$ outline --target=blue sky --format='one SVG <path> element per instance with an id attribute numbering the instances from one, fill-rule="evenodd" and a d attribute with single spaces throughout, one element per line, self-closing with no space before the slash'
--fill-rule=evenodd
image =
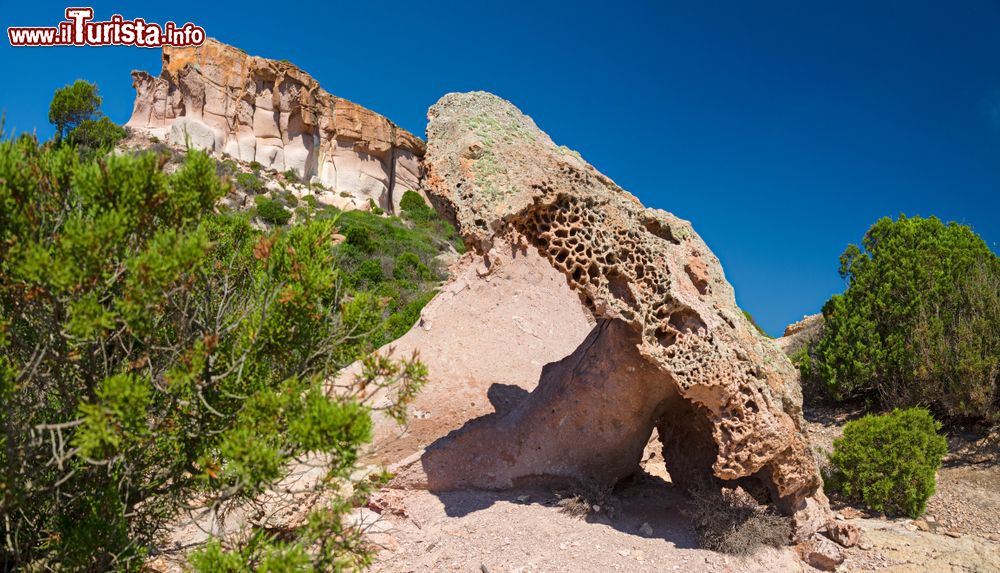
<path id="1" fill-rule="evenodd" d="M 513 101 L 558 142 L 573 148 L 649 206 L 663 208 L 689 220 L 721 260 L 740 302 L 773 335 L 806 313 L 817 312 L 829 296 L 845 288 L 837 273 L 838 255 L 880 216 L 933 215 L 971 225 L 991 246 L 1000 241 L 1000 3 L 994 0 L 909 1 L 553 2 L 389 2 L 192 2 L 174 0 L 145 7 L 139 3 L 91 2 L 98 20 L 120 11 L 126 18 L 197 23 L 212 36 L 257 55 L 292 61 L 315 76 L 328 91 L 374 109 L 417 134 L 424 134 L 426 109 L 446 92 L 484 89 Z M 159 71 L 159 51 L 136 48 L 13 48 L 0 42 L 0 60 L 6 81 L 0 97 L 7 128 L 51 136 L 46 109 L 54 89 L 81 77 L 98 83 L 110 118 L 124 123 L 134 99 L 130 70 Z M 1 25 L 51 25 L 61 19 L 66 4 L 37 1 L 4 6 Z"/>

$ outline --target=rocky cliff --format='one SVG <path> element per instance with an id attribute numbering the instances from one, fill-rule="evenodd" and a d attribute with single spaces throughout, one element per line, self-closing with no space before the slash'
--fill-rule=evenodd
<path id="1" fill-rule="evenodd" d="M 334 191 L 372 199 L 383 208 L 396 208 L 404 190 L 418 189 L 425 143 L 377 113 L 324 91 L 315 79 L 291 63 L 251 56 L 240 50 L 211 39 L 199 47 L 163 47 L 161 74 L 155 77 L 143 71 L 132 72 L 136 98 L 133 113 L 127 125 L 181 144 L 188 140 L 192 145 L 229 155 L 240 160 L 259 162 L 264 168 L 295 171 L 303 180 L 317 180 Z"/>
<path id="2" fill-rule="evenodd" d="M 507 414 L 472 423 L 433 444 L 397 481 L 398 485 L 444 491 L 469 487 L 497 489 L 540 480 L 568 480 L 609 485 L 635 472 L 652 429 L 658 430 L 668 471 L 675 481 L 693 483 L 710 478 L 763 487 L 782 510 L 795 516 L 798 537 L 807 537 L 828 518 L 818 471 L 801 428 L 801 395 L 792 364 L 771 342 L 758 334 L 740 311 L 718 260 L 688 223 L 662 210 L 649 209 L 567 148 L 555 145 L 528 117 L 502 98 L 483 92 L 445 95 L 429 112 L 426 190 L 433 203 L 455 220 L 467 242 L 481 258 L 479 274 L 487 277 L 530 253 L 541 256 L 560 275 L 598 322 L 573 353 L 544 367 L 536 389 Z"/>

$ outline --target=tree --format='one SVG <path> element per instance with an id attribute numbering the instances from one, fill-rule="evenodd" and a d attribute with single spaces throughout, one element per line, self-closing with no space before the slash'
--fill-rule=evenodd
<path id="1" fill-rule="evenodd" d="M 886 407 L 927 406 L 944 416 L 966 416 L 990 419 L 997 414 L 1000 389 L 1000 260 L 969 227 L 955 223 L 943 224 L 938 218 L 900 217 L 897 221 L 884 217 L 868 230 L 861 247 L 850 245 L 841 256 L 840 275 L 850 282 L 845 293 L 832 297 L 824 307 L 824 334 L 815 347 L 815 356 L 808 368 L 820 376 L 833 396 L 840 399 L 864 397 Z"/>
<path id="2" fill-rule="evenodd" d="M 100 115 L 100 107 L 103 99 L 98 95 L 98 89 L 96 84 L 82 80 L 77 80 L 73 83 L 57 90 L 50 104 L 49 115 L 49 122 L 56 126 L 57 137 L 61 139 L 86 120 L 96 120 Z"/>
<path id="3" fill-rule="evenodd" d="M 5 570 L 34 569 L 73 571 L 138 570 L 157 533 L 187 505 L 219 512 L 257 496 L 285 476 L 289 462 L 314 455 L 326 459 L 330 480 L 329 501 L 315 508 L 303 528 L 280 540 L 264 536 L 226 552 L 215 543 L 199 553 L 193 564 L 204 571 L 217 570 L 221 560 L 251 570 L 263 564 L 318 571 L 364 564 L 371 558 L 359 541 L 360 531 L 341 519 L 353 502 L 336 492 L 353 468 L 361 445 L 371 437 L 372 396 L 388 396 L 382 410 L 400 420 L 427 372 L 415 356 L 401 360 L 371 355 L 370 333 L 383 317 L 371 297 L 345 298 L 338 260 L 337 219 L 331 218 L 269 232 L 256 230 L 245 216 L 212 214 L 217 199 L 226 191 L 206 153 L 190 151 L 182 167 L 168 176 L 156 155 L 110 156 L 84 161 L 72 146 L 41 146 L 32 136 L 0 142 L 0 455 L 0 566 Z M 362 358 L 362 373 L 349 385 L 332 393 L 324 381 L 347 363 Z"/>

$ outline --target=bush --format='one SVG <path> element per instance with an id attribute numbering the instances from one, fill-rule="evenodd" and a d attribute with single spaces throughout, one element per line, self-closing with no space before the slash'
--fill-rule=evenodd
<path id="1" fill-rule="evenodd" d="M 873 510 L 902 513 L 915 518 L 924 512 L 927 501 L 935 491 L 936 473 L 947 450 L 947 441 L 937 433 L 941 426 L 925 409 L 911 408 L 882 415 L 869 415 L 846 424 L 842 437 L 834 441 L 834 450 L 830 457 L 832 473 L 827 485 L 831 490 L 843 493 L 848 499 L 865 504 Z"/>
<path id="2" fill-rule="evenodd" d="M 352 226 L 347 231 L 345 235 L 346 243 L 358 249 L 364 253 L 373 253 L 376 247 L 376 244 L 372 237 L 372 233 L 368 228 L 361 226 Z"/>
<path id="3" fill-rule="evenodd" d="M 108 117 L 102 117 L 98 120 L 88 119 L 83 121 L 69 133 L 68 140 L 71 144 L 92 150 L 110 149 L 119 141 L 127 136 L 125 128 L 113 123 Z"/>
<path id="4" fill-rule="evenodd" d="M 72 84 L 56 90 L 50 104 L 48 119 L 56 128 L 58 139 L 65 136 L 86 120 L 93 120 L 99 116 L 102 99 L 98 94 L 98 88 L 96 84 L 82 80 L 77 80 Z"/>
<path id="5" fill-rule="evenodd" d="M 257 201 L 257 216 L 262 220 L 275 225 L 284 225 L 291 219 L 292 213 L 278 202 L 265 197 L 259 197 Z"/>
<path id="6" fill-rule="evenodd" d="M 299 183 L 300 179 L 297 173 L 292 169 L 287 169 L 283 174 L 285 180 L 291 183 Z"/>
<path id="7" fill-rule="evenodd" d="M 71 146 L 41 146 L 30 136 L 0 143 L 0 329 L 0 547 L 3 570 L 101 571 L 138 570 L 161 530 L 186 509 L 226 513 L 245 504 L 286 476 L 289 462 L 307 457 L 326 460 L 329 486 L 302 526 L 278 540 L 262 535 L 210 544 L 191 561 L 202 572 L 238 563 L 242 570 L 332 570 L 370 563 L 370 552 L 360 542 L 361 529 L 344 518 L 356 500 L 337 493 L 354 469 L 361 445 L 371 437 L 371 407 L 354 393 L 326 394 L 323 381 L 351 361 L 363 358 L 358 387 L 390 394 L 386 413 L 400 420 L 427 372 L 419 362 L 367 355 L 373 343 L 365 334 L 377 327 L 382 317 L 341 296 L 335 221 L 325 219 L 271 232 L 255 230 L 246 218 L 211 214 L 223 191 L 212 160 L 203 152 L 189 151 L 183 167 L 168 176 L 154 154 L 114 156 L 84 163 Z"/>
<path id="8" fill-rule="evenodd" d="M 400 201 L 400 209 L 404 211 L 412 212 L 428 210 L 430 209 L 426 202 L 420 194 L 413 191 L 407 190 L 404 193 Z"/>
<path id="9" fill-rule="evenodd" d="M 430 280 L 433 278 L 432 273 L 428 267 L 422 262 L 417 254 L 409 251 L 407 251 L 396 257 L 393 269 L 393 274 L 396 279 L 403 280 Z"/>
<path id="10" fill-rule="evenodd" d="M 352 275 L 352 282 L 355 286 L 372 285 L 380 283 L 384 279 L 384 275 L 380 262 L 373 259 L 369 259 L 364 261 Z"/>
<path id="11" fill-rule="evenodd" d="M 258 194 L 262 192 L 264 187 L 260 179 L 253 173 L 240 173 L 236 175 L 236 186 L 247 194 Z"/>
<path id="12" fill-rule="evenodd" d="M 255 160 L 250 162 L 249 166 L 253 172 L 258 173 L 262 168 L 262 164 Z"/>
<path id="13" fill-rule="evenodd" d="M 815 360 L 805 368 L 819 376 L 835 399 L 863 397 L 888 408 L 926 405 L 941 415 L 996 419 L 1000 392 L 1000 260 L 969 227 L 954 223 L 944 224 L 936 218 L 923 219 L 901 216 L 896 222 L 885 217 L 870 228 L 861 247 L 850 245 L 841 256 L 840 275 L 850 282 L 845 293 L 832 297 L 824 307 L 824 334 L 815 347 Z"/>

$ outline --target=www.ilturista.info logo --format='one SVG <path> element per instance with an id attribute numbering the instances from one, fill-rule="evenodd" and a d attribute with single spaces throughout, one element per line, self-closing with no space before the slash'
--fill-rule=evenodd
<path id="1" fill-rule="evenodd" d="M 156 23 L 148 23 L 143 19 L 126 20 L 120 15 L 114 14 L 109 21 L 93 22 L 94 10 L 88 7 L 74 7 L 65 9 L 65 20 L 52 27 L 9 27 L 7 31 L 10 44 L 14 46 L 131 46 L 154 48 L 165 46 L 199 46 L 207 39 L 204 29 L 189 22 L 180 27 L 169 21 L 162 26 Z"/>

